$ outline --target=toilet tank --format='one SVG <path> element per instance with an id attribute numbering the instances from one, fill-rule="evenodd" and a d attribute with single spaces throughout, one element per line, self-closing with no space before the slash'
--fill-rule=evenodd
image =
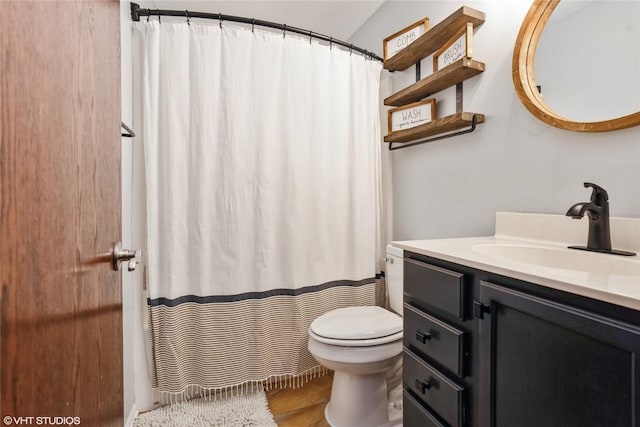
<path id="1" fill-rule="evenodd" d="M 403 250 L 392 246 L 393 245 L 387 245 L 386 250 L 386 263 L 385 280 L 387 285 L 390 308 L 395 312 L 402 315 L 403 307 Z"/>

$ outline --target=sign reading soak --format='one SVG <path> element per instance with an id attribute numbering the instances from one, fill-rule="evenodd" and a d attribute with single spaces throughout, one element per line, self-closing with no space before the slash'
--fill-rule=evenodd
<path id="1" fill-rule="evenodd" d="M 384 39 L 383 44 L 384 58 L 382 59 L 387 60 L 408 46 L 419 37 L 429 30 L 429 18 L 425 18 L 411 25 Z"/>
<path id="2" fill-rule="evenodd" d="M 473 24 L 467 23 L 465 27 L 456 33 L 441 49 L 434 53 L 433 60 L 433 70 L 434 72 L 443 68 L 455 62 L 464 57 L 468 58 L 472 58 L 472 48 Z"/>
<path id="3" fill-rule="evenodd" d="M 412 128 L 430 122 L 435 119 L 435 99 L 432 98 L 388 110 L 388 128 L 390 133 Z"/>

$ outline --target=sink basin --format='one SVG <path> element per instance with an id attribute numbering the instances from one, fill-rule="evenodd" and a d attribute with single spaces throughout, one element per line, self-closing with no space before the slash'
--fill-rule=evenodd
<path id="1" fill-rule="evenodd" d="M 614 255 L 580 251 L 558 247 L 559 248 L 532 245 L 506 244 L 499 244 L 480 244 L 473 246 L 473 250 L 478 253 L 507 261 L 520 263 L 543 267 L 599 274 L 631 276 L 640 276 L 640 261 L 637 256 L 630 258 L 625 258 Z"/>

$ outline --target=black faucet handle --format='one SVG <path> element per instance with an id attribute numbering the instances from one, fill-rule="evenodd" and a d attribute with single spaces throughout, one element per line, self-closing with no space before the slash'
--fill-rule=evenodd
<path id="1" fill-rule="evenodd" d="M 599 206 L 603 206 L 608 200 L 608 194 L 606 190 L 598 185 L 597 184 L 585 182 L 584 185 L 585 188 L 593 188 L 590 201 L 594 203 Z"/>

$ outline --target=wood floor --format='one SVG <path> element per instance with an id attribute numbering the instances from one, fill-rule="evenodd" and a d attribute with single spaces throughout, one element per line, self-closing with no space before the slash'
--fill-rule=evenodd
<path id="1" fill-rule="evenodd" d="M 268 404 L 276 422 L 279 427 L 330 427 L 324 417 L 324 412 L 325 406 L 329 400 L 330 396 L 332 381 L 332 375 L 326 375 L 311 380 L 304 386 L 300 388 L 272 389 L 266 393 Z"/>

